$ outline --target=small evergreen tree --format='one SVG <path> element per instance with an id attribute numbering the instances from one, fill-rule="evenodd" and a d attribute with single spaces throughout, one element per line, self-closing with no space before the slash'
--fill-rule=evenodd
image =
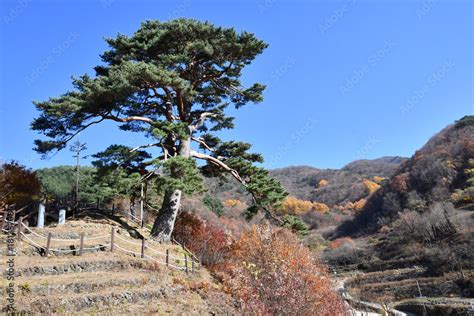
<path id="1" fill-rule="evenodd" d="M 216 197 L 215 197 L 208 194 L 203 198 L 203 202 L 209 210 L 215 213 L 216 215 L 221 216 L 224 214 L 224 209 L 221 200 Z"/>

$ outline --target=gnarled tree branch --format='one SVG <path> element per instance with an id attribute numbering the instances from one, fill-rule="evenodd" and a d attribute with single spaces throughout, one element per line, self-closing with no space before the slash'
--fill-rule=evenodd
<path id="1" fill-rule="evenodd" d="M 208 145 L 202 138 L 198 137 L 192 137 L 191 139 L 196 142 L 200 144 L 208 150 L 212 152 L 216 151 Z"/>
<path id="2" fill-rule="evenodd" d="M 206 112 L 202 113 L 197 121 L 197 122 L 190 126 L 190 129 L 193 131 L 197 130 L 200 127 L 204 124 L 205 120 L 209 118 L 216 117 L 217 115 L 216 113 L 212 112 Z"/>

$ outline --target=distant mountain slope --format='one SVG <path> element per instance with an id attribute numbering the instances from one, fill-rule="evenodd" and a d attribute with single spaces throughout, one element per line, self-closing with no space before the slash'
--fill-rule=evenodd
<path id="1" fill-rule="evenodd" d="M 300 199 L 314 201 L 324 203 L 331 206 L 336 205 L 340 205 L 359 200 L 368 196 L 370 192 L 363 180 L 371 180 L 375 176 L 384 178 L 390 177 L 407 158 L 399 157 L 382 157 L 382 158 L 371 160 L 360 160 L 352 162 L 341 169 L 320 169 L 308 166 L 294 166 L 272 170 L 271 175 L 281 182 L 285 189 L 292 195 Z"/>
<path id="2" fill-rule="evenodd" d="M 474 116 L 467 116 L 450 125 L 434 136 L 406 162 L 397 171 L 379 190 L 370 197 L 362 211 L 351 221 L 340 226 L 339 233 L 356 235 L 363 232 L 372 232 L 389 223 L 398 217 L 399 212 L 406 210 L 416 211 L 420 213 L 424 212 L 435 202 L 442 202 L 450 200 L 456 203 L 472 203 L 474 199 L 474 190 L 472 180 L 472 165 L 474 157 Z"/>
<path id="3" fill-rule="evenodd" d="M 389 177 L 393 175 L 397 170 L 402 163 L 409 159 L 408 158 L 396 156 L 388 156 L 376 159 L 370 160 L 357 160 L 350 163 L 343 167 L 342 170 L 361 175 L 367 177 L 379 176 L 384 177 Z"/>

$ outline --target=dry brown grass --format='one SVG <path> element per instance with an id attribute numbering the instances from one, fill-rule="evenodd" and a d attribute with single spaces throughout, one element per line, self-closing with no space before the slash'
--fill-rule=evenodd
<path id="1" fill-rule="evenodd" d="M 48 301 L 50 308 L 47 313 L 62 315 L 105 314 L 184 315 L 198 315 L 213 312 L 222 313 L 235 311 L 232 299 L 221 292 L 220 286 L 205 268 L 189 274 L 163 265 L 118 251 L 101 251 L 93 253 L 85 253 L 81 256 L 65 255 L 52 255 L 45 257 L 33 254 L 27 240 L 16 244 L 18 255 L 15 259 L 15 268 L 18 272 L 24 269 L 34 267 L 42 268 L 61 267 L 86 263 L 90 265 L 114 262 L 120 263 L 114 269 L 100 268 L 96 271 L 82 271 L 76 270 L 58 274 L 41 274 L 30 276 L 18 276 L 15 281 L 17 292 L 16 302 L 18 309 L 26 311 L 38 311 L 40 307 L 34 307 L 40 302 Z M 68 222 L 65 226 L 45 228 L 41 230 L 33 229 L 33 231 L 46 236 L 49 231 L 57 238 L 70 238 L 72 234 L 84 232 L 88 236 L 96 236 L 110 234 L 111 228 L 109 220 L 91 221 L 80 220 Z M 150 241 L 150 245 L 156 250 L 165 253 L 168 248 L 171 256 L 180 258 L 184 257 L 184 251 L 177 245 L 164 245 Z M 119 241 L 120 245 L 136 252 L 140 252 L 140 240 L 130 237 L 125 228 L 119 228 L 118 235 L 125 240 L 137 243 L 136 245 Z M 107 303 L 101 301 L 93 306 L 82 308 L 76 311 L 69 308 L 67 302 L 79 302 L 86 301 L 95 297 L 107 297 Z M 137 303 L 114 298 L 129 294 L 144 295 L 146 299 L 140 299 Z M 6 269 L 6 260 L 1 260 L 0 269 Z M 6 279 L 2 278 L 1 287 L 6 286 Z M 161 289 L 165 289 L 163 296 L 159 298 Z M 85 245 L 97 245 L 90 243 L 85 243 Z M 42 240 L 38 236 L 35 241 Z M 3 235 L 0 240 L 4 242 Z"/>

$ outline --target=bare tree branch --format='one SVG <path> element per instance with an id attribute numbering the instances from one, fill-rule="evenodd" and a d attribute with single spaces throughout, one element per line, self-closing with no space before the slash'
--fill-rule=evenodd
<path id="1" fill-rule="evenodd" d="M 212 112 L 204 112 L 203 114 L 202 112 L 196 123 L 190 126 L 190 129 L 193 131 L 197 130 L 200 127 L 204 124 L 205 120 L 209 118 L 216 117 L 217 115 L 216 113 Z"/>
<path id="2" fill-rule="evenodd" d="M 139 149 L 152 147 L 156 147 L 161 145 L 161 142 L 157 142 L 159 143 L 153 143 L 137 146 L 131 149 L 130 152 L 134 152 L 138 150 Z"/>
<path id="3" fill-rule="evenodd" d="M 200 144 L 208 150 L 212 152 L 213 152 L 216 150 L 212 148 L 201 138 L 199 137 L 192 137 L 191 139 L 196 142 Z"/>
<path id="4" fill-rule="evenodd" d="M 133 116 L 122 118 L 116 117 L 118 116 L 108 115 L 102 115 L 103 119 L 106 119 L 113 120 L 113 121 L 125 123 L 133 121 L 140 121 L 145 122 L 150 124 L 155 122 L 151 119 L 146 117 L 137 116 Z"/>
<path id="5" fill-rule="evenodd" d="M 244 185 L 246 185 L 245 181 L 242 179 L 236 170 L 231 168 L 225 164 L 225 163 L 218 159 L 214 157 L 201 153 L 191 150 L 190 155 L 191 153 L 191 156 L 196 158 L 201 159 L 208 161 L 213 164 L 218 166 L 229 172 L 235 179 Z"/>

